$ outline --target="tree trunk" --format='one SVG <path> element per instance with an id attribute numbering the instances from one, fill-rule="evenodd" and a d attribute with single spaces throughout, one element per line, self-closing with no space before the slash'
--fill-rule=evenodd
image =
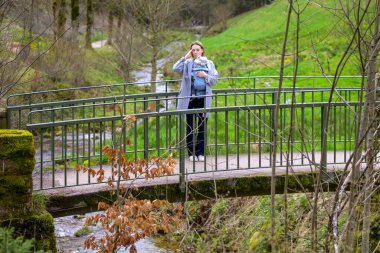
<path id="1" fill-rule="evenodd" d="M 116 37 L 116 41 L 117 39 L 119 44 L 121 43 L 120 39 L 121 40 L 123 36 L 122 31 L 123 16 L 121 12 L 118 12 L 117 17 L 117 26 Z"/>
<path id="2" fill-rule="evenodd" d="M 33 32 L 34 18 L 34 6 L 35 1 L 33 0 L 31 0 L 30 12 L 29 19 L 29 40 L 32 40 L 33 36 Z"/>
<path id="3" fill-rule="evenodd" d="M 79 16 L 80 12 L 79 5 L 79 0 L 71 0 L 71 17 L 72 35 L 72 42 L 77 43 L 77 38 L 79 30 Z"/>
<path id="4" fill-rule="evenodd" d="M 379 53 L 379 48 L 378 44 L 380 38 L 379 25 L 380 5 L 377 1 L 377 9 L 375 21 L 374 35 L 371 44 L 371 48 L 369 54 L 369 59 L 367 63 L 367 75 L 368 77 L 366 89 L 366 101 L 365 106 L 367 106 L 368 118 L 367 124 L 369 128 L 366 138 L 366 144 L 369 151 L 367 158 L 367 170 L 365 175 L 364 198 L 364 207 L 362 235 L 362 253 L 366 253 L 370 252 L 369 246 L 370 244 L 370 228 L 371 220 L 370 222 L 371 206 L 371 198 L 373 187 L 373 177 L 372 177 L 376 152 L 375 151 L 374 135 L 376 130 L 376 125 L 373 124 L 376 119 L 376 90 L 379 76 L 376 75 L 376 68 L 377 56 Z"/>
<path id="5" fill-rule="evenodd" d="M 151 67 L 151 92 L 156 92 L 156 88 L 157 70 L 157 59 L 158 53 L 157 40 L 155 34 L 153 39 L 152 46 L 152 50 Z"/>
<path id="6" fill-rule="evenodd" d="M 113 22 L 114 18 L 113 14 L 114 15 L 112 10 L 110 7 L 108 14 L 108 33 L 107 44 L 111 45 L 112 44 L 113 34 Z"/>
<path id="7" fill-rule="evenodd" d="M 363 149 L 363 145 L 357 143 L 364 138 L 368 138 L 369 136 L 367 131 L 369 120 L 369 108 L 367 98 L 368 100 L 368 87 L 371 77 L 367 76 L 368 79 L 366 87 L 366 97 L 363 111 L 359 113 L 358 128 L 359 130 L 357 136 L 352 169 L 352 176 L 350 188 L 349 203 L 349 214 L 348 223 L 346 231 L 345 246 L 345 252 L 349 253 L 353 252 L 353 248 L 357 240 L 353 238 L 357 225 L 357 217 L 356 213 L 358 201 L 359 185 L 359 181 L 361 177 L 360 165 L 357 161 L 361 155 Z M 363 18 L 368 16 L 368 10 L 370 2 L 366 2 L 364 8 L 359 5 L 358 10 L 362 9 L 362 17 L 356 16 L 357 20 L 356 25 L 358 30 L 360 30 L 360 26 Z M 365 70 L 362 71 L 367 73 L 367 75 L 370 75 L 372 71 L 368 68 L 372 63 L 371 62 L 375 56 L 371 55 L 375 52 L 370 49 L 370 54 L 367 53 L 367 60 Z M 362 54 L 360 47 L 360 43 L 362 43 L 363 37 L 361 37 L 361 33 L 358 32 L 358 37 L 357 42 L 359 46 L 359 52 Z M 378 24 L 378 15 L 375 21 L 375 36 L 378 36 L 377 28 Z M 363 226 L 364 224 L 365 216 L 363 219 Z M 374 75 L 372 79 L 374 83 Z M 371 43 L 375 40 L 377 40 L 374 38 Z"/>
<path id="8" fill-rule="evenodd" d="M 93 22 L 93 9 L 92 0 L 87 0 L 87 4 L 86 20 L 86 28 L 85 43 L 85 47 L 88 48 L 92 48 L 91 41 L 92 32 Z"/>
<path id="9" fill-rule="evenodd" d="M 289 243 L 289 227 L 288 218 L 289 220 L 288 213 L 288 180 L 289 170 L 291 167 L 291 159 L 292 145 L 294 142 L 294 135 L 296 123 L 295 120 L 296 89 L 299 61 L 299 41 L 300 19 L 300 13 L 296 11 L 296 27 L 295 42 L 294 71 L 293 78 L 292 97 L 290 117 L 290 127 L 289 134 L 287 142 L 287 152 L 286 157 L 287 161 L 286 166 L 286 171 L 284 185 L 284 249 L 283 249 L 285 253 L 290 252 L 288 251 Z"/>
<path id="10" fill-rule="evenodd" d="M 58 14 L 57 31 L 58 38 L 59 38 L 64 34 L 65 30 L 66 20 L 67 20 L 66 13 L 66 0 L 61 0 L 59 1 Z"/>
<path id="11" fill-rule="evenodd" d="M 273 115 L 273 151 L 271 159 L 272 168 L 271 175 L 271 252 L 276 252 L 277 251 L 276 247 L 277 245 L 275 237 L 276 224 L 275 219 L 275 185 L 276 167 L 276 163 L 278 131 L 278 119 L 280 99 L 284 73 L 284 64 L 288 37 L 293 0 L 290 0 L 289 2 L 287 18 L 285 30 L 285 36 L 283 42 L 281 57 L 281 61 L 279 79 L 279 84 L 278 89 L 276 95 L 276 106 Z"/>
<path id="12" fill-rule="evenodd" d="M 58 24 L 57 20 L 58 2 L 60 0 L 54 0 L 52 3 L 53 19 L 53 34 L 54 40 L 57 40 L 58 37 L 57 32 L 58 34 L 57 29 Z"/>

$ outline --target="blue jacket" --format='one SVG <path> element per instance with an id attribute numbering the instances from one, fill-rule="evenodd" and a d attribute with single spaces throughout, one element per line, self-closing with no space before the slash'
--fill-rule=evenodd
<path id="1" fill-rule="evenodd" d="M 187 60 L 183 57 L 173 65 L 173 70 L 178 73 L 182 73 L 182 77 L 181 86 L 179 93 L 178 99 L 177 110 L 184 110 L 188 109 L 188 107 L 191 95 L 191 78 L 193 63 L 193 59 Z M 218 79 L 218 73 L 213 62 L 209 60 L 207 60 L 208 73 L 208 77 L 206 79 L 206 94 L 204 95 L 206 100 L 205 103 L 205 108 L 211 108 L 212 96 L 212 91 L 211 87 L 217 83 Z M 209 117 L 210 113 L 206 113 L 206 117 Z"/>

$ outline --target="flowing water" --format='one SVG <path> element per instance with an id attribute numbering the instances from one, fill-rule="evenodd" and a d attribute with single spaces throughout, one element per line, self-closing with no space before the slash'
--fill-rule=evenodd
<path id="1" fill-rule="evenodd" d="M 91 250 L 84 250 L 83 245 L 85 240 L 89 234 L 94 234 L 98 238 L 102 236 L 105 231 L 99 226 L 91 225 L 89 227 L 92 232 L 88 234 L 77 237 L 75 234 L 75 232 L 84 227 L 86 217 L 96 214 L 94 213 L 90 213 L 83 216 L 75 215 L 71 216 L 67 216 L 54 219 L 55 230 L 55 234 L 57 239 L 57 247 L 59 252 L 64 253 L 92 253 L 97 251 Z M 140 240 L 136 244 L 137 251 L 140 253 L 163 253 L 180 252 L 177 246 L 175 248 L 175 244 L 171 244 L 166 242 L 164 237 L 159 237 L 155 238 L 148 238 Z M 118 252 L 122 253 L 125 252 L 129 252 L 129 249 L 122 248 Z"/>

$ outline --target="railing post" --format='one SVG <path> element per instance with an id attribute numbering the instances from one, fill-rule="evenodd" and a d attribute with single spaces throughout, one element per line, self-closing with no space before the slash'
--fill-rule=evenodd
<path id="1" fill-rule="evenodd" d="M 166 104 L 165 110 L 169 110 L 168 103 L 168 97 L 166 94 L 165 99 L 165 106 Z M 168 91 L 168 81 L 165 81 L 165 92 L 167 95 Z"/>
<path id="2" fill-rule="evenodd" d="M 180 188 L 181 192 L 184 192 L 185 190 L 185 147 L 186 149 L 185 142 L 185 135 L 184 131 L 185 121 L 185 115 L 183 114 L 181 114 L 179 119 L 180 121 L 179 128 L 180 126 L 180 136 L 179 149 L 180 157 L 179 162 L 180 182 Z"/>
<path id="3" fill-rule="evenodd" d="M 380 75 L 378 72 L 376 75 L 376 99 L 375 97 L 376 102 L 380 101 L 380 92 L 378 90 L 379 85 L 380 81 Z M 376 132 L 375 140 L 376 146 L 375 144 L 376 150 L 379 150 L 380 148 L 380 132 L 378 129 Z M 380 117 L 376 116 L 376 118 L 375 125 L 379 125 L 380 121 Z M 377 106 L 375 110 L 375 115 L 379 115 L 379 110 Z"/>
<path id="4" fill-rule="evenodd" d="M 0 129 L 5 129 L 7 128 L 9 123 L 7 115 L 8 114 L 6 108 L 0 108 Z"/>
<path id="5" fill-rule="evenodd" d="M 273 153 L 271 152 L 277 152 L 277 150 L 274 150 L 274 141 L 275 121 L 276 121 L 275 117 L 276 105 L 277 101 L 277 97 L 278 95 L 276 91 L 273 91 L 272 94 L 272 103 L 274 106 L 272 110 L 270 110 L 271 116 L 270 114 L 271 124 L 271 128 L 270 143 L 271 141 L 270 150 L 270 155 L 271 157 Z M 270 160 L 270 164 L 272 167 L 272 162 L 276 162 L 271 160 L 273 159 Z"/>
<path id="6" fill-rule="evenodd" d="M 321 171 L 322 175 L 326 175 L 327 169 L 327 136 L 326 134 L 326 139 L 323 137 L 325 136 L 324 131 L 325 126 L 328 122 L 328 119 L 326 118 L 328 109 L 326 106 L 322 106 L 321 109 L 321 156 L 320 173 Z"/>
<path id="7" fill-rule="evenodd" d="M 149 132 L 148 125 L 148 118 L 144 118 L 143 120 L 144 136 L 144 159 L 147 160 L 149 159 L 149 150 L 148 133 Z M 144 97 L 144 111 L 145 113 L 148 109 L 148 98 L 146 97 Z"/>

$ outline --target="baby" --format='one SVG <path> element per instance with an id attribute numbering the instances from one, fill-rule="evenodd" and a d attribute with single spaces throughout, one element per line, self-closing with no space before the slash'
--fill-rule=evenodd
<path id="1" fill-rule="evenodd" d="M 192 72 L 192 76 L 194 81 L 194 85 L 195 95 L 205 95 L 206 85 L 206 83 L 205 78 L 196 76 L 196 72 L 201 71 L 205 71 L 203 72 L 208 73 L 207 61 L 208 61 L 206 57 L 200 56 L 202 57 L 195 58 Z"/>

